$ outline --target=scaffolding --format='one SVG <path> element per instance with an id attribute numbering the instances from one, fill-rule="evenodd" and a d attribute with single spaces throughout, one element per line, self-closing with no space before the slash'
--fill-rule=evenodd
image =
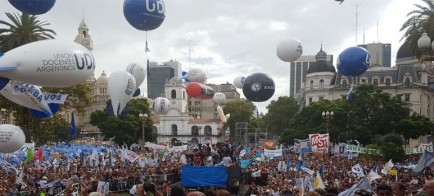
<path id="1" fill-rule="evenodd" d="M 260 128 L 254 127 L 248 124 L 248 122 L 236 122 L 235 125 L 235 133 L 233 142 L 236 144 L 246 146 L 257 146 L 258 144 L 258 140 L 261 139 L 268 139 L 269 135 L 267 129 Z"/>

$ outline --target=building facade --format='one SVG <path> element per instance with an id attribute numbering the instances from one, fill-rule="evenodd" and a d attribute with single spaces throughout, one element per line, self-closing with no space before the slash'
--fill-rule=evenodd
<path id="1" fill-rule="evenodd" d="M 304 55 L 295 61 L 290 63 L 290 77 L 289 75 L 290 80 L 289 85 L 289 96 L 294 97 L 296 97 L 298 92 L 303 88 L 306 81 L 306 75 L 310 65 L 316 61 L 314 55 Z M 327 59 L 331 64 L 333 61 L 333 55 L 327 55 Z"/>
<path id="2" fill-rule="evenodd" d="M 349 90 L 354 79 L 354 89 L 357 89 L 357 86 L 363 84 L 371 84 L 376 86 L 384 92 L 388 93 L 393 97 L 399 97 L 402 101 L 406 102 L 412 113 L 416 113 L 427 117 L 434 122 L 434 89 L 432 83 L 434 80 L 434 72 L 429 72 L 425 62 L 421 61 L 415 57 L 416 55 L 410 52 L 409 48 L 402 46 L 397 53 L 396 66 L 392 67 L 376 66 L 372 66 L 363 74 L 355 78 L 350 78 L 337 73 L 333 65 L 326 62 L 325 57 L 326 53 L 321 50 L 316 56 L 316 62 L 309 67 L 306 77 L 306 84 L 305 88 L 301 90 L 304 104 L 307 106 L 312 103 L 324 99 L 328 100 L 347 99 Z M 408 146 L 415 146 L 421 143 L 427 143 L 431 142 L 431 138 L 427 136 L 414 140 L 410 140 Z"/>
<path id="3" fill-rule="evenodd" d="M 147 85 L 147 92 L 148 98 L 154 99 L 158 97 L 164 97 L 164 91 L 165 85 L 167 81 L 175 76 L 175 69 L 172 67 L 165 64 L 158 65 L 157 63 L 150 63 L 150 65 L 148 68 Z"/>

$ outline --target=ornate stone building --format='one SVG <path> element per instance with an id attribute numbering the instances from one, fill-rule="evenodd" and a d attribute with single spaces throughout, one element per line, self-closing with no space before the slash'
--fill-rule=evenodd
<path id="1" fill-rule="evenodd" d="M 350 78 L 337 73 L 334 66 L 325 60 L 326 53 L 321 48 L 316 57 L 316 62 L 309 67 L 306 78 L 306 82 L 299 94 L 300 100 L 304 100 L 306 106 L 316 101 L 324 99 L 331 100 L 342 99 L 346 100 L 351 85 L 354 80 L 354 90 L 361 84 L 372 84 L 393 96 L 399 97 L 402 101 L 406 102 L 411 111 L 427 117 L 434 122 L 434 72 L 428 70 L 432 65 L 432 60 L 427 61 L 422 58 L 418 59 L 415 54 L 410 51 L 404 44 L 400 48 L 397 54 L 396 65 L 393 67 L 371 66 L 365 73 L 358 77 Z M 428 143 L 432 141 L 429 135 L 418 139 L 408 141 L 408 145 L 413 146 L 423 143 Z M 420 46 L 422 54 L 429 54 L 423 51 L 430 45 L 429 39 L 427 46 Z"/>

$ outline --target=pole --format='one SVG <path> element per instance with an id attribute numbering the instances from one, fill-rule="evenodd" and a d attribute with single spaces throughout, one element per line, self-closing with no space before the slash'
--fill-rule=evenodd
<path id="1" fill-rule="evenodd" d="M 144 146 L 145 142 L 145 130 L 144 132 L 145 125 L 145 121 L 146 120 L 142 119 L 142 141 Z"/>

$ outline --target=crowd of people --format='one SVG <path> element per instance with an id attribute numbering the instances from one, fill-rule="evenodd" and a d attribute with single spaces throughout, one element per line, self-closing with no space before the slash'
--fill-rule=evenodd
<path id="1" fill-rule="evenodd" d="M 434 195 L 434 180 L 431 168 L 427 167 L 421 172 L 414 172 L 411 168 L 403 166 L 418 162 L 420 155 L 407 156 L 405 161 L 401 163 L 395 163 L 393 170 L 397 171 L 395 175 L 380 172 L 386 166 L 386 161 L 366 156 L 359 156 L 350 158 L 331 154 L 320 156 L 295 153 L 287 148 L 283 148 L 283 155 L 276 157 L 266 157 L 257 153 L 265 150 L 259 147 L 250 148 L 248 152 L 240 155 L 240 147 L 221 143 L 212 145 L 199 145 L 195 148 L 190 150 L 168 152 L 161 150 L 157 151 L 136 145 L 130 149 L 140 155 L 151 158 L 157 162 L 153 164 L 141 164 L 140 160 L 132 162 L 122 160 L 120 153 L 113 153 L 114 163 L 109 163 L 109 154 L 101 154 L 96 164 L 85 164 L 78 158 L 68 163 L 66 155 L 60 155 L 59 165 L 46 166 L 35 160 L 17 167 L 17 172 L 12 172 L 3 165 L 0 170 L 0 192 L 4 195 L 55 195 L 62 192 L 66 195 L 81 192 L 87 193 L 97 191 L 98 181 L 111 182 L 109 187 L 123 185 L 124 190 L 129 190 L 132 195 L 161 195 L 165 194 L 174 195 L 201 194 L 208 195 L 268 195 L 335 195 L 354 188 L 351 195 Z M 181 187 L 180 180 L 183 165 L 198 166 L 220 166 L 240 168 L 242 176 L 230 176 L 226 187 Z M 316 188 L 316 173 L 320 173 L 324 187 Z M 362 169 L 362 173 L 355 173 L 352 168 L 358 164 Z M 363 179 L 368 179 L 368 186 L 358 186 Z M 240 166 L 243 160 L 252 160 L 246 165 Z M 372 172 L 378 175 L 372 178 Z"/>

